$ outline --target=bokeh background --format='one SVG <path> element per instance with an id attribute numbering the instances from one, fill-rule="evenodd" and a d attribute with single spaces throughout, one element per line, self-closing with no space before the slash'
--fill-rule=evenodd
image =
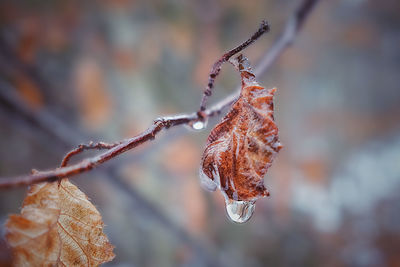
<path id="1" fill-rule="evenodd" d="M 102 213 L 108 235 L 115 247 L 116 258 L 108 266 L 400 266 L 400 2 L 396 0 L 324 0 L 316 7 L 291 48 L 287 49 L 269 71 L 257 79 L 263 86 L 278 88 L 276 99 L 276 118 L 284 147 L 264 179 L 272 196 L 258 201 L 253 219 L 243 225 L 233 224 L 226 218 L 222 194 L 206 192 L 199 186 L 198 169 L 207 134 L 219 118 L 213 118 L 203 132 L 193 132 L 181 126 L 164 132 L 156 140 L 122 156 L 87 174 L 81 175 L 73 180 L 92 200 Z M 299 1 L 239 1 L 119 0 L 93 1 L 1 0 L 0 9 L 0 177 L 28 174 L 31 169 L 50 169 L 58 166 L 64 154 L 76 145 L 90 140 L 110 142 L 133 136 L 148 127 L 152 120 L 162 115 L 193 112 L 197 109 L 210 67 L 221 54 L 247 38 L 264 18 L 270 22 L 272 31 L 244 52 L 256 64 L 276 39 Z M 0 191 L 0 225 L 4 224 L 8 214 L 19 212 L 26 188 Z M 239 78 L 230 65 L 225 65 L 211 101 L 222 99 L 237 87 Z M 0 244 L 0 265 L 9 265 L 10 253 L 2 237 Z"/>

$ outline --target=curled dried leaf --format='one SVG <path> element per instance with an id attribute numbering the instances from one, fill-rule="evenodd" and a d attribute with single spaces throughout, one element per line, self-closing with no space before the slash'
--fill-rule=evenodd
<path id="1" fill-rule="evenodd" d="M 276 89 L 266 89 L 258 84 L 246 58 L 241 55 L 232 62 L 241 73 L 242 87 L 240 97 L 233 105 L 230 111 L 223 119 L 210 133 L 202 159 L 200 175 L 203 186 L 213 191 L 218 187 L 224 195 L 227 201 L 231 200 L 240 201 L 254 201 L 269 194 L 264 185 L 263 177 L 267 171 L 276 155 L 282 147 L 279 141 L 278 129 L 274 121 L 273 108 L 273 96 Z"/>
<path id="2" fill-rule="evenodd" d="M 6 238 L 14 253 L 14 265 L 19 266 L 97 266 L 114 258 L 113 248 L 103 231 L 103 222 L 100 214 L 83 192 L 65 178 L 59 186 L 57 182 L 49 183 L 43 183 L 32 185 L 24 201 L 20 215 L 11 215 L 6 223 Z"/>

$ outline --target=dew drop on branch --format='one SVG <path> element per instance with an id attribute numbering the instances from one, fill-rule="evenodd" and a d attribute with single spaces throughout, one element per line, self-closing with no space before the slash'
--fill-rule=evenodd
<path id="1" fill-rule="evenodd" d="M 207 124 L 207 121 L 200 120 L 196 120 L 196 121 L 191 122 L 188 124 L 188 128 L 192 130 L 199 131 L 200 131 L 206 128 Z"/>

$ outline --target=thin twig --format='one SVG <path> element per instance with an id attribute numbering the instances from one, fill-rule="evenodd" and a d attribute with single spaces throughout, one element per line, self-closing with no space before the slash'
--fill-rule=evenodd
<path id="1" fill-rule="evenodd" d="M 63 167 L 48 171 L 42 171 L 38 173 L 30 175 L 11 178 L 4 178 L 0 179 L 0 188 L 7 188 L 32 184 L 33 183 L 48 181 L 54 181 L 60 178 L 70 177 L 74 175 L 88 171 L 101 164 L 133 148 L 148 141 L 153 140 L 158 133 L 162 130 L 170 127 L 185 124 L 198 119 L 198 115 L 194 114 L 192 115 L 182 115 L 178 116 L 161 118 L 157 120 L 144 132 L 134 137 L 121 142 L 120 144 L 95 157 L 85 159 L 78 163 L 67 167 Z"/>
<path id="2" fill-rule="evenodd" d="M 85 159 L 78 163 L 70 166 L 48 171 L 43 171 L 36 174 L 11 178 L 0 178 L 0 189 L 22 186 L 45 181 L 54 181 L 60 178 L 68 177 L 90 170 L 99 165 L 139 145 L 155 138 L 158 133 L 164 129 L 175 126 L 190 123 L 202 119 L 206 116 L 209 117 L 220 113 L 222 109 L 232 104 L 239 94 L 235 93 L 227 97 L 209 109 L 202 110 L 202 107 L 205 106 L 206 100 L 203 100 L 199 112 L 193 114 L 168 117 L 161 118 L 155 121 L 147 130 L 135 137 L 125 140 L 118 145 L 95 157 Z M 304 0 L 299 7 L 295 10 L 294 14 L 287 24 L 282 35 L 274 44 L 268 53 L 264 57 L 256 68 L 254 73 L 257 75 L 266 71 L 287 46 L 291 44 L 312 9 L 319 0 Z M 207 100 L 209 94 L 205 94 Z"/>
<path id="3" fill-rule="evenodd" d="M 280 36 L 273 44 L 268 51 L 259 62 L 254 69 L 254 75 L 259 76 L 267 72 L 267 71 L 280 55 L 284 52 L 286 48 L 292 44 L 296 36 L 301 29 L 305 22 L 308 16 L 311 12 L 319 0 L 303 0 L 293 13 L 286 24 L 284 29 Z M 207 110 L 207 116 L 212 116 L 219 113 L 234 102 L 236 101 L 240 94 L 240 87 L 238 87 L 233 93 L 229 95 L 212 107 Z"/>
<path id="4" fill-rule="evenodd" d="M 243 43 L 231 50 L 222 55 L 222 57 L 215 62 L 210 70 L 208 83 L 204 92 L 201 102 L 199 112 L 202 112 L 206 110 L 206 104 L 209 96 L 211 96 L 216 77 L 218 76 L 221 70 L 222 65 L 230 59 L 234 55 L 240 52 L 253 43 L 262 35 L 270 30 L 269 23 L 263 20 L 258 30 L 247 40 Z"/>
<path id="5" fill-rule="evenodd" d="M 95 143 L 92 141 L 91 141 L 87 144 L 80 144 L 79 146 L 68 153 L 66 155 L 62 161 L 61 166 L 62 167 L 66 167 L 71 157 L 80 153 L 86 150 L 91 150 L 96 149 L 100 150 L 103 149 L 110 149 L 120 144 L 121 144 L 121 142 L 113 143 L 109 143 L 101 142 Z"/>

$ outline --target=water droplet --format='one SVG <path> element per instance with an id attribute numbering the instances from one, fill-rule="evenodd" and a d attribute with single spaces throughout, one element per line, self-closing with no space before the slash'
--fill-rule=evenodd
<path id="1" fill-rule="evenodd" d="M 193 123 L 192 128 L 196 130 L 201 130 L 205 128 L 205 123 L 201 121 L 196 121 L 198 122 Z"/>
<path id="2" fill-rule="evenodd" d="M 197 131 L 199 131 L 205 129 L 207 124 L 207 121 L 198 120 L 196 121 L 190 122 L 188 125 L 190 130 L 191 129 Z"/>
<path id="3" fill-rule="evenodd" d="M 226 200 L 226 209 L 228 216 L 233 222 L 240 223 L 244 223 L 248 221 L 250 219 L 254 212 L 255 206 L 255 202 L 251 201 L 240 201 L 232 200 L 228 199 L 230 200 Z"/>

